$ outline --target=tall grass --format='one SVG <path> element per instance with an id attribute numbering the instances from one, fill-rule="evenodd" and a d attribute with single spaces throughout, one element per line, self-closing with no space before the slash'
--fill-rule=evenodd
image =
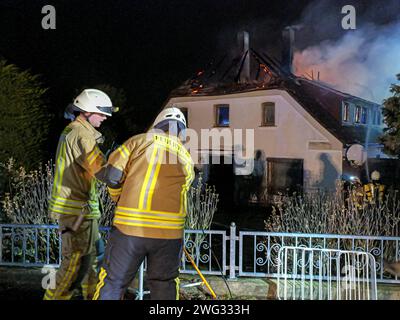
<path id="1" fill-rule="evenodd" d="M 48 215 L 48 202 L 51 192 L 54 174 L 54 166 L 51 160 L 41 165 L 35 170 L 26 173 L 25 167 L 16 167 L 12 158 L 5 164 L 1 164 L 7 178 L 8 190 L 1 201 L 6 222 L 17 224 L 51 224 L 56 222 Z M 115 205 L 109 196 L 105 184 L 98 182 L 99 200 L 101 204 L 102 214 L 100 224 L 106 226 L 110 226 Z"/>
<path id="2" fill-rule="evenodd" d="M 397 190 L 389 190 L 385 196 L 384 201 L 373 204 L 367 204 L 366 201 L 360 210 L 352 198 L 346 196 L 347 192 L 341 183 L 337 183 L 336 191 L 329 193 L 321 190 L 300 195 L 294 194 L 290 196 L 281 196 L 279 201 L 274 204 L 272 216 L 265 223 L 265 227 L 268 231 L 296 233 L 334 234 L 349 235 L 384 236 L 398 236 L 400 217 L 400 198 Z"/>
<path id="3" fill-rule="evenodd" d="M 353 201 L 352 197 L 347 197 L 348 191 L 344 189 L 342 183 L 337 183 L 336 191 L 329 193 L 322 191 L 318 191 L 296 195 L 282 195 L 273 207 L 272 215 L 265 221 L 265 229 L 269 232 L 316 234 L 329 234 L 363 236 L 375 236 L 379 237 L 386 236 L 399 237 L 400 209 L 400 198 L 397 190 L 390 189 L 385 196 L 384 201 L 373 204 L 364 203 L 361 208 Z M 351 250 L 355 248 L 380 248 L 380 241 L 371 241 L 359 240 L 354 242 L 350 240 L 340 240 L 340 248 L 344 250 Z M 394 259 L 397 255 L 394 241 L 385 241 L 381 253 L 386 259 Z M 328 239 L 324 244 L 322 239 L 319 243 L 315 242 L 312 246 L 325 246 L 332 249 L 337 249 L 338 244 L 336 239 Z M 307 239 L 297 245 L 308 245 Z"/>
<path id="4" fill-rule="evenodd" d="M 49 217 L 48 210 L 48 201 L 51 194 L 52 185 L 54 174 L 54 166 L 52 161 L 42 164 L 35 170 L 28 172 L 22 167 L 16 167 L 14 159 L 10 159 L 7 163 L 0 165 L 3 170 L 3 174 L 6 178 L 8 191 L 2 197 L 1 202 L 4 216 L 2 220 L 7 223 L 32 225 L 36 224 L 56 224 L 55 220 Z M 190 188 L 187 198 L 187 207 L 188 211 L 185 225 L 185 229 L 209 230 L 213 217 L 217 209 L 218 196 L 215 192 L 215 188 L 203 183 L 200 175 L 197 185 Z M 111 199 L 104 183 L 98 182 L 98 194 L 102 212 L 100 220 L 100 226 L 110 226 L 113 220 L 115 204 Z M 187 239 L 193 248 L 200 246 L 206 236 L 202 233 L 195 235 L 188 235 Z M 58 237 L 55 232 L 50 238 L 51 251 L 57 252 Z"/>
<path id="5" fill-rule="evenodd" d="M 209 230 L 212 222 L 213 217 L 217 209 L 219 199 L 214 186 L 210 186 L 203 182 L 202 174 L 200 173 L 196 184 L 190 188 L 187 198 L 187 216 L 185 222 L 185 229 L 200 230 L 200 233 L 187 234 L 185 240 L 187 248 L 193 255 L 194 253 L 195 247 L 198 251 L 203 244 L 208 249 L 208 244 L 204 240 L 206 236 L 204 232 L 205 230 Z"/>

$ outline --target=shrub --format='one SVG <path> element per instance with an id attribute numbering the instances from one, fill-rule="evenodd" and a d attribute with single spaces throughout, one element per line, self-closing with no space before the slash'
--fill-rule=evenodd
<path id="1" fill-rule="evenodd" d="M 269 220 L 265 222 L 265 226 L 268 231 L 279 232 L 354 235 L 375 236 L 398 236 L 398 226 L 400 219 L 400 201 L 397 190 L 390 190 L 386 195 L 384 201 L 371 205 L 364 205 L 362 209 L 358 209 L 356 204 L 351 199 L 346 199 L 345 191 L 342 185 L 338 184 L 334 193 L 330 193 L 323 191 L 318 191 L 302 195 L 282 196 L 280 201 L 273 206 L 273 213 Z"/>
<path id="2" fill-rule="evenodd" d="M 50 122 L 51 118 L 49 111 L 46 105 L 45 94 L 47 89 L 43 88 L 42 84 L 37 75 L 33 75 L 28 71 L 22 71 L 16 66 L 12 64 L 8 64 L 5 60 L 0 59 L 0 108 L 1 112 L 0 123 L 0 162 L 5 162 L 12 156 L 18 164 L 22 164 L 29 170 L 36 167 L 46 157 L 45 144 L 47 142 Z"/>
<path id="3" fill-rule="evenodd" d="M 218 199 L 218 195 L 215 190 L 215 186 L 210 186 L 203 182 L 202 174 L 200 172 L 197 182 L 189 190 L 187 198 L 187 215 L 185 223 L 185 229 L 196 230 L 202 231 L 199 233 L 187 234 L 185 240 L 187 249 L 193 254 L 195 249 L 199 250 L 202 245 L 207 247 L 207 243 L 203 243 L 206 235 L 203 231 L 209 230 L 211 225 L 214 214 L 217 210 Z"/>
<path id="4" fill-rule="evenodd" d="M 39 165 L 38 169 L 27 172 L 23 166 L 16 167 L 14 159 L 11 158 L 7 163 L 1 164 L 4 174 L 7 178 L 8 190 L 5 194 L 2 200 L 3 216 L 3 221 L 7 223 L 32 225 L 45 224 L 45 225 L 55 223 L 49 218 L 48 211 L 48 200 L 51 194 L 54 171 L 54 166 L 51 161 Z M 99 183 L 99 195 L 102 206 L 102 216 L 100 220 L 100 225 L 106 226 L 110 226 L 113 216 L 114 204 L 109 196 L 105 184 Z M 51 261 L 57 261 L 59 249 L 58 232 L 51 232 L 49 241 L 50 243 L 50 257 Z M 39 258 L 46 255 L 46 233 L 38 233 L 39 238 L 38 243 L 40 243 L 38 255 Z M 33 257 L 35 253 L 33 252 L 34 244 L 32 239 L 28 239 L 27 248 L 27 254 Z M 8 256 L 12 253 L 8 251 Z"/>
<path id="5" fill-rule="evenodd" d="M 374 204 L 364 204 L 361 209 L 357 209 L 357 204 L 352 201 L 351 196 L 348 200 L 342 184 L 338 182 L 335 193 L 319 191 L 297 195 L 297 194 L 281 196 L 279 201 L 274 205 L 272 215 L 265 221 L 265 229 L 269 232 L 328 234 L 363 236 L 388 236 L 399 237 L 400 210 L 400 200 L 397 190 L 389 190 L 385 196 L 385 200 Z M 390 259 L 397 255 L 394 242 L 384 242 L 383 256 Z M 341 249 L 363 248 L 366 241 L 359 241 L 354 243 L 350 240 L 342 240 Z M 328 239 L 325 244 L 321 243 L 313 243 L 313 246 L 324 245 L 328 248 L 337 248 L 337 241 Z M 370 241 L 370 248 L 381 246 L 378 241 Z M 307 240 L 297 245 L 308 245 Z"/>

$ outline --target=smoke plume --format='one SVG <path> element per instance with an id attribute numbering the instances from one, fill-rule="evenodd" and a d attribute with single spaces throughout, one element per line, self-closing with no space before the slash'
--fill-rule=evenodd
<path id="1" fill-rule="evenodd" d="M 301 34 L 302 40 L 299 44 L 296 40 L 297 48 L 303 45 L 302 49 L 295 52 L 294 59 L 294 70 L 296 75 L 310 77 L 312 73 L 315 80 L 319 71 L 319 79 L 338 90 L 358 96 L 379 103 L 385 98 L 389 96 L 390 85 L 396 82 L 396 74 L 400 73 L 400 20 L 398 16 L 400 6 L 399 1 L 386 1 L 384 9 L 380 6 L 363 6 L 354 4 L 357 11 L 357 30 L 342 30 L 341 25 L 342 16 L 339 5 L 352 4 L 348 1 L 335 3 L 319 0 L 318 4 L 308 7 L 301 22 L 305 27 L 305 32 Z M 318 18 L 320 19 L 318 27 Z"/>

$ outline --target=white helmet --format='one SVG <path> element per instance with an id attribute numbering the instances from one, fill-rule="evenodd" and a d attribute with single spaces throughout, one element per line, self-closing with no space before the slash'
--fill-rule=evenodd
<path id="1" fill-rule="evenodd" d="M 380 175 L 379 171 L 376 170 L 372 172 L 371 177 L 372 180 L 378 180 L 380 179 Z"/>
<path id="2" fill-rule="evenodd" d="M 152 127 L 161 126 L 164 121 L 167 122 L 171 120 L 175 120 L 179 123 L 183 124 L 186 129 L 186 120 L 184 115 L 179 108 L 175 107 L 168 107 L 160 112 L 158 116 L 156 118 L 152 126 Z"/>
<path id="3" fill-rule="evenodd" d="M 361 181 L 359 177 L 353 176 L 350 178 L 353 183 L 356 183 L 361 184 Z"/>
<path id="4" fill-rule="evenodd" d="M 108 95 L 101 91 L 96 89 L 84 89 L 74 100 L 73 105 L 81 111 L 86 112 L 90 112 L 103 114 L 111 117 L 113 111 L 118 111 L 112 105 L 111 100 Z"/>

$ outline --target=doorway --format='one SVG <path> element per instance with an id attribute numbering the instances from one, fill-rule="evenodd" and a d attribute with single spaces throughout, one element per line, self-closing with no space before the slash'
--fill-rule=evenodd
<path id="1" fill-rule="evenodd" d="M 272 158 L 267 158 L 267 192 L 271 195 L 275 195 L 279 193 L 286 194 L 292 194 L 295 192 L 302 192 L 303 188 L 304 171 L 303 167 L 304 159 Z"/>

